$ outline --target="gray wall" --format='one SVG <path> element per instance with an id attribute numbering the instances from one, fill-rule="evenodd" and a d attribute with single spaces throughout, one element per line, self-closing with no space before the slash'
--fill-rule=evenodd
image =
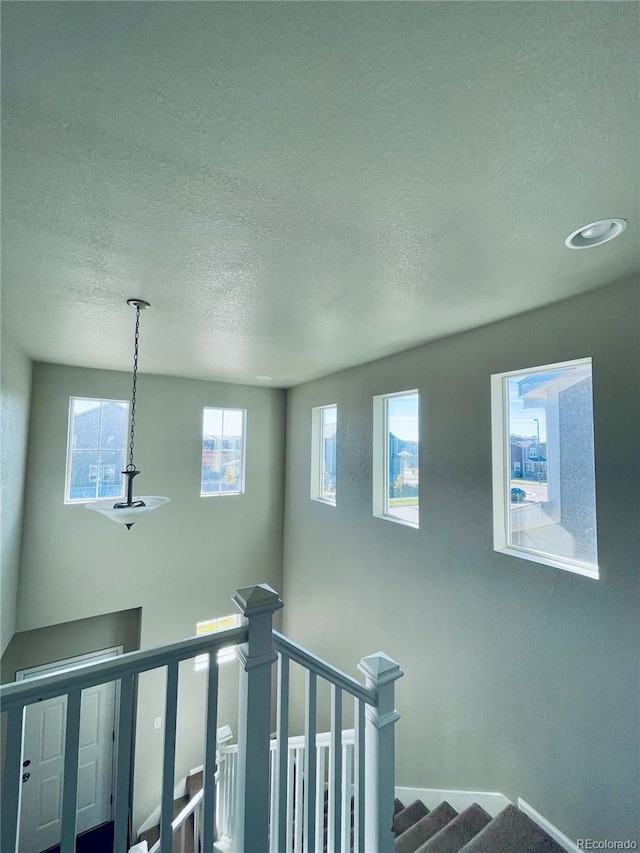
<path id="1" fill-rule="evenodd" d="M 131 395 L 129 374 L 35 363 L 25 502 L 23 546 L 18 596 L 18 630 L 23 631 L 132 608 L 141 608 L 141 648 L 177 640 L 195 634 L 195 622 L 235 611 L 229 597 L 236 588 L 264 580 L 281 591 L 285 395 L 283 391 L 150 375 L 139 376 L 135 462 L 142 472 L 136 481 L 136 493 L 171 496 L 171 502 L 135 525 L 131 531 L 83 508 L 63 504 L 69 396 L 126 399 Z M 199 498 L 202 410 L 205 405 L 247 408 L 246 495 Z M 157 671 L 141 678 L 137 724 L 134 827 L 160 803 L 160 761 L 163 731 L 153 729 L 153 718 L 164 715 L 163 673 Z M 206 672 L 194 673 L 192 664 L 182 665 L 177 778 L 202 761 L 203 701 Z M 222 674 L 220 724 L 230 722 L 236 731 L 237 686 L 233 681 L 236 667 L 232 663 Z"/>
<path id="2" fill-rule="evenodd" d="M 2 683 L 13 682 L 17 671 L 48 663 L 52 663 L 96 651 L 122 645 L 124 653 L 139 649 L 140 617 L 140 609 L 133 609 L 16 633 L 13 637 L 1 661 L 0 679 Z"/>
<path id="3" fill-rule="evenodd" d="M 511 798 L 523 797 L 570 837 L 639 839 L 638 654 L 640 476 L 639 293 L 637 284 L 627 282 L 297 387 L 288 394 L 286 500 L 285 504 L 284 629 L 288 635 L 354 674 L 358 658 L 381 648 L 398 660 L 406 674 L 397 685 L 397 782 L 404 786 L 501 791 Z M 597 581 L 492 551 L 490 374 L 587 356 L 593 357 L 599 562 L 602 578 Z M 372 395 L 416 388 L 421 394 L 420 530 L 372 517 Z M 338 403 L 338 495 L 336 508 L 309 500 L 311 407 Z"/>
<path id="4" fill-rule="evenodd" d="M 0 444 L 0 481 L 2 497 L 0 519 L 0 578 L 0 655 L 6 650 L 16 628 L 16 600 L 18 585 L 25 471 L 26 463 L 32 367 L 31 361 L 3 330 L 1 342 Z"/>

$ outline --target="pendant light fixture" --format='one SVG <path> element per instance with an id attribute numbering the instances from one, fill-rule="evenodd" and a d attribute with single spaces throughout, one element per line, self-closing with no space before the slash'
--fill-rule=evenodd
<path id="1" fill-rule="evenodd" d="M 150 307 L 149 303 L 141 299 L 128 299 L 127 304 L 136 309 L 136 315 L 131 405 L 129 455 L 129 461 L 122 473 L 126 481 L 126 500 L 113 503 L 113 499 L 98 500 L 91 503 L 85 504 L 85 508 L 94 511 L 99 512 L 115 522 L 123 524 L 129 529 L 142 516 L 152 511 L 170 500 L 168 497 L 150 496 L 133 496 L 133 480 L 141 472 L 135 468 L 134 459 L 134 445 L 139 341 L 140 311 Z"/>

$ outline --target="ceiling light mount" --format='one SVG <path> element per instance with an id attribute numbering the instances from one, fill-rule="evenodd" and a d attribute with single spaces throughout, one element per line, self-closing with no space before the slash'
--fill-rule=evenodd
<path id="1" fill-rule="evenodd" d="M 144 300 L 135 298 L 127 299 L 127 303 L 130 307 L 134 307 L 137 309 L 143 310 L 150 307 L 150 303 Z"/>
<path id="2" fill-rule="evenodd" d="M 565 247 L 573 249 L 579 249 L 588 248 L 602 244 L 620 235 L 627 228 L 627 220 L 616 218 L 610 218 L 594 221 L 577 229 L 568 236 L 565 241 Z"/>
<path id="3" fill-rule="evenodd" d="M 129 461 L 122 473 L 126 481 L 126 501 L 120 501 L 113 504 L 111 499 L 97 501 L 84 505 L 88 509 L 99 512 L 112 520 L 124 524 L 129 530 L 141 514 L 148 513 L 170 500 L 166 497 L 153 496 L 133 497 L 133 480 L 141 472 L 136 469 L 134 461 L 135 423 L 136 408 L 139 343 L 140 313 L 151 305 L 143 299 L 128 299 L 126 304 L 136 309 L 131 405 L 129 452 Z"/>

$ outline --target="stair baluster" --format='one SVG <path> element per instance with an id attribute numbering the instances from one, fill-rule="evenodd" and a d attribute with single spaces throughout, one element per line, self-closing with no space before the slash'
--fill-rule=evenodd
<path id="1" fill-rule="evenodd" d="M 66 718 L 63 791 L 62 802 L 61 853 L 75 853 L 78 779 L 79 739 L 81 704 L 81 689 L 76 689 L 68 693 Z"/>
<path id="2" fill-rule="evenodd" d="M 133 673 L 129 673 L 120 678 L 120 697 L 116 775 L 115 815 L 114 822 L 114 851 L 125 850 L 127 846 L 131 793 L 132 743 L 134 712 L 134 693 L 135 677 Z"/>
<path id="3" fill-rule="evenodd" d="M 331 718 L 329 788 L 328 807 L 328 846 L 334 850 L 340 850 L 341 838 L 341 800 L 340 796 L 342 772 L 342 690 L 337 685 L 331 685 Z"/>

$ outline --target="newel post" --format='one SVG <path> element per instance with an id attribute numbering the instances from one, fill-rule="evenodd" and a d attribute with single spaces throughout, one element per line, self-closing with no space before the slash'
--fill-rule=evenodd
<path id="1" fill-rule="evenodd" d="M 267 583 L 236 590 L 232 600 L 248 622 L 248 642 L 237 647 L 236 653 L 240 663 L 237 798 L 237 806 L 234 845 L 235 850 L 255 853 L 267 853 L 269 845 L 269 749 L 271 712 L 271 667 L 278 657 L 273 648 L 272 629 L 273 614 L 284 605 L 277 594 Z"/>
<path id="2" fill-rule="evenodd" d="M 364 673 L 367 687 L 377 695 L 377 706 L 366 706 L 365 753 L 365 850 L 380 853 L 394 853 L 394 837 L 392 829 L 395 788 L 395 740 L 394 725 L 400 716 L 395 708 L 394 682 L 404 674 L 397 663 L 382 652 L 361 659 L 358 668 Z"/>

